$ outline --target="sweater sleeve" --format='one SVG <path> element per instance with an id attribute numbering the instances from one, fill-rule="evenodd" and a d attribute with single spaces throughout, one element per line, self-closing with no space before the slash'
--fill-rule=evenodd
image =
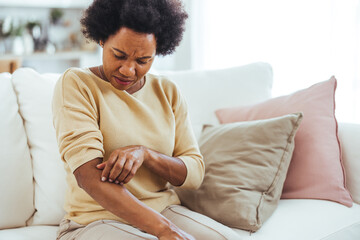
<path id="1" fill-rule="evenodd" d="M 176 102 L 174 110 L 176 127 L 175 132 L 175 144 L 173 156 L 178 158 L 182 160 L 186 166 L 187 170 L 187 174 L 186 178 L 184 182 L 179 188 L 184 188 L 195 189 L 199 188 L 203 180 L 205 169 L 203 158 L 200 152 L 196 138 L 193 131 L 188 111 L 187 105 L 185 100 L 179 91 L 177 91 Z"/>
<path id="2" fill-rule="evenodd" d="M 103 138 L 98 123 L 98 113 L 96 101 L 93 95 L 93 93 L 79 77 L 75 72 L 69 70 L 63 74 L 55 86 L 52 105 L 53 115 L 53 124 L 55 128 L 60 155 L 62 160 L 68 164 L 73 173 L 78 167 L 95 158 L 102 158 L 104 154 L 103 143 Z"/>

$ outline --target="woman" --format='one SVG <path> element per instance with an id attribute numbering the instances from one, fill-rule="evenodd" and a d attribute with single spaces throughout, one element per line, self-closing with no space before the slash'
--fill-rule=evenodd
<path id="1" fill-rule="evenodd" d="M 53 101 L 53 113 L 59 148 L 67 174 L 68 191 L 66 196 L 65 207 L 67 214 L 59 226 L 58 239 L 64 240 L 75 239 L 226 239 L 220 232 L 227 228 L 206 217 L 180 206 L 180 202 L 175 192 L 168 187 L 168 183 L 180 187 L 197 188 L 201 184 L 204 174 L 204 164 L 191 128 L 184 100 L 175 85 L 167 79 L 148 74 L 150 68 L 156 55 L 166 55 L 172 53 L 181 40 L 187 15 L 179 0 L 96 0 L 86 11 L 81 21 L 84 35 L 89 39 L 99 43 L 103 50 L 103 65 L 85 69 L 73 68 L 66 71 L 56 84 Z"/>

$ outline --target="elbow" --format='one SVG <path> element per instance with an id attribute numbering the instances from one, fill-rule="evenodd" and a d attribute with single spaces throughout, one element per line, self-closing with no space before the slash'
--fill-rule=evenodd
<path id="1" fill-rule="evenodd" d="M 199 189 L 202 183 L 203 178 L 200 175 L 198 178 L 190 180 L 185 180 L 185 182 L 180 186 L 179 187 L 184 189 L 188 189 L 195 190 Z"/>
<path id="2" fill-rule="evenodd" d="M 198 164 L 198 171 L 196 171 L 194 179 L 195 179 L 194 183 L 192 187 L 192 188 L 196 190 L 197 189 L 201 186 L 204 179 L 205 173 L 205 165 L 203 160 L 202 157 Z"/>
<path id="3" fill-rule="evenodd" d="M 204 174 L 205 173 L 201 172 L 198 177 L 197 182 L 196 180 L 192 186 L 190 187 L 195 190 L 199 189 L 202 184 L 204 178 Z"/>
<path id="4" fill-rule="evenodd" d="M 201 164 L 197 170 L 197 171 L 193 169 L 191 172 L 188 172 L 185 180 L 181 186 L 178 187 L 186 189 L 192 189 L 194 190 L 199 189 L 203 181 L 205 173 L 205 169 L 203 164 Z"/>

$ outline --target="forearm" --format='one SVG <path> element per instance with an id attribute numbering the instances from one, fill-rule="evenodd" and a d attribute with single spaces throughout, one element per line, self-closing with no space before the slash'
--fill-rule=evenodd
<path id="1" fill-rule="evenodd" d="M 131 194 L 124 186 L 110 183 L 108 182 L 101 182 L 101 171 L 96 169 L 95 165 L 101 162 L 100 159 L 94 159 L 77 169 L 74 173 L 78 181 L 80 187 L 86 191 L 91 197 L 107 210 L 126 221 L 130 224 L 139 228 L 153 235 L 158 236 L 161 232 L 166 231 L 170 227 L 172 223 L 160 214 L 148 207 Z"/>
<path id="2" fill-rule="evenodd" d="M 183 184 L 186 178 L 187 174 L 187 169 L 184 163 L 181 159 L 175 157 L 171 157 L 160 153 L 150 149 L 146 149 L 146 153 L 144 161 L 144 165 L 150 170 L 170 183 L 175 186 L 179 186 Z"/>

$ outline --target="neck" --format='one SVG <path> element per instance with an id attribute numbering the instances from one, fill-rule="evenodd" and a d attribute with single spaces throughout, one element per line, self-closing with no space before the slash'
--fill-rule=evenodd
<path id="1" fill-rule="evenodd" d="M 145 83 L 145 75 L 140 81 L 130 88 L 125 91 L 128 92 L 130 94 L 132 94 L 136 92 L 142 88 Z"/>
<path id="2" fill-rule="evenodd" d="M 97 67 L 99 68 L 98 69 L 100 77 L 101 78 L 106 81 L 109 82 L 105 75 L 103 70 L 103 66 L 101 65 Z"/>

